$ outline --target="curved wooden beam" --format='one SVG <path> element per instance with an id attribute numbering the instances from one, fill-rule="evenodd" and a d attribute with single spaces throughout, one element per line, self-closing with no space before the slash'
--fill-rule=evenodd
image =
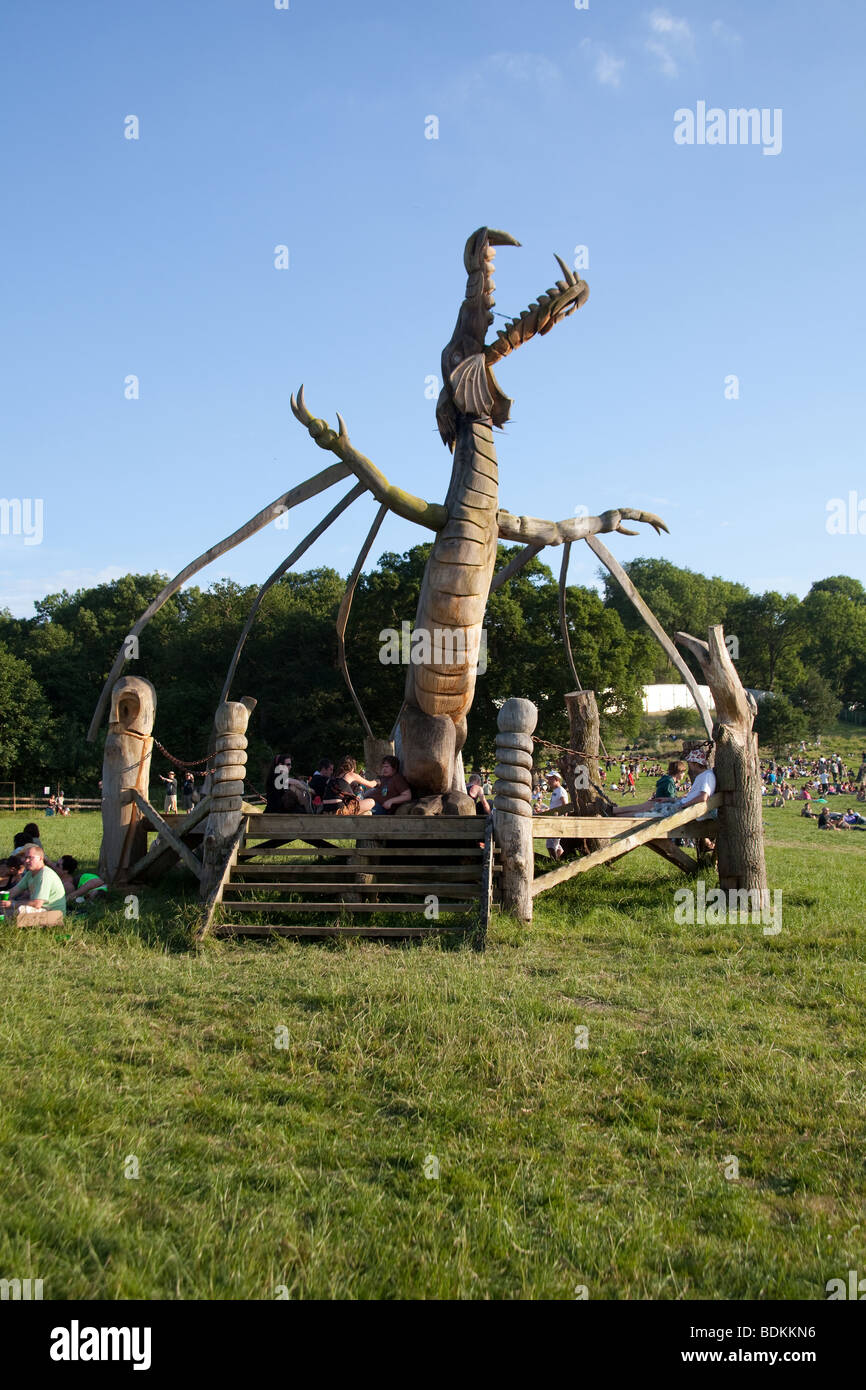
<path id="1" fill-rule="evenodd" d="M 306 551 L 341 514 L 360 496 L 367 490 L 365 485 L 359 481 L 344 497 L 313 529 L 267 579 L 258 591 L 249 612 L 229 667 L 220 698 L 220 704 L 229 700 L 229 692 L 244 645 L 264 597 L 276 581 L 293 566 Z"/>
<path id="2" fill-rule="evenodd" d="M 544 548 L 543 544 L 534 542 L 529 544 L 509 561 L 493 578 L 490 585 L 489 593 L 493 592 L 505 584 Z"/>
<path id="3" fill-rule="evenodd" d="M 351 470 L 344 464 L 335 464 L 287 492 L 263 509 L 232 534 L 212 547 L 175 576 L 156 597 L 133 626 L 127 636 L 138 636 L 150 620 L 169 598 L 191 578 L 214 560 L 262 529 L 285 511 L 313 497 L 348 475 Z M 88 743 L 95 740 L 115 681 L 125 666 L 126 637 L 124 643 L 115 659 L 97 703 L 87 736 Z"/>
<path id="4" fill-rule="evenodd" d="M 336 626 L 338 642 L 338 663 L 345 682 L 360 717 L 367 738 L 374 738 L 373 734 L 352 683 L 348 670 L 345 652 L 345 634 L 354 594 L 361 571 L 377 534 L 389 510 L 388 502 L 383 502 L 380 506 L 357 558 L 338 611 Z"/>
<path id="5" fill-rule="evenodd" d="M 291 396 L 291 408 L 294 415 L 306 428 L 319 447 L 335 453 L 372 493 L 380 503 L 387 503 L 388 507 L 402 517 L 435 531 L 441 530 L 449 517 L 445 505 L 428 502 L 393 485 L 373 463 L 351 445 L 344 421 L 338 412 L 339 431 L 334 431 L 326 421 L 313 417 L 305 402 L 303 386 L 300 386 L 297 397 Z"/>
<path id="6" fill-rule="evenodd" d="M 617 560 L 597 536 L 586 536 L 586 542 L 618 582 L 672 663 L 679 672 L 692 695 L 708 736 L 712 737 L 713 721 L 699 685 L 688 666 Z"/>

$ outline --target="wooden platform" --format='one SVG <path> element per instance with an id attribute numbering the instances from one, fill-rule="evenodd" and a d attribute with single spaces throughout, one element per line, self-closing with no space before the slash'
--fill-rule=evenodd
<path id="1" fill-rule="evenodd" d="M 541 816 L 533 818 L 533 833 L 546 838 L 589 838 L 608 841 L 601 849 L 549 871 L 534 880 L 532 887 L 532 897 L 605 863 L 611 862 L 643 845 L 687 872 L 696 873 L 701 866 L 681 849 L 677 842 L 684 838 L 694 838 L 712 831 L 715 821 L 712 814 L 722 803 L 721 795 L 714 795 L 708 801 L 665 816 L 615 817 L 595 817 Z M 545 827 L 536 833 L 536 824 Z"/>

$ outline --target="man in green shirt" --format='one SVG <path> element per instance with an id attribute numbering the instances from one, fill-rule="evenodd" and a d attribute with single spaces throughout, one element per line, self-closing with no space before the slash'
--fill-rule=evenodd
<path id="1" fill-rule="evenodd" d="M 44 849 L 30 844 L 21 856 L 26 872 L 10 893 L 10 901 L 17 906 L 23 905 L 39 910 L 66 912 L 66 896 L 63 884 L 58 874 L 45 861 Z"/>

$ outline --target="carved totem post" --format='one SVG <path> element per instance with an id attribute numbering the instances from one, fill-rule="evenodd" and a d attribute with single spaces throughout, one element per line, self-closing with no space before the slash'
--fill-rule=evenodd
<path id="1" fill-rule="evenodd" d="M 116 681 L 112 689 L 109 723 L 103 758 L 102 816 L 103 834 L 99 860 L 99 875 L 109 884 L 123 881 L 127 868 L 146 852 L 146 825 L 128 792 L 134 788 L 147 798 L 153 741 L 151 736 L 156 710 L 156 690 L 147 679 L 135 676 L 124 676 Z"/>
<path id="2" fill-rule="evenodd" d="M 532 887 L 534 872 L 532 793 L 533 732 L 539 715 L 536 707 L 530 700 L 513 698 L 505 702 L 499 712 L 497 723 L 494 816 L 495 839 L 502 851 L 502 906 L 527 923 L 532 919 Z"/>
<path id="3" fill-rule="evenodd" d="M 250 715 L 258 702 L 249 696 L 238 702 L 223 701 L 218 707 L 214 718 L 215 754 L 211 792 L 212 801 L 205 832 L 201 896 L 207 897 L 211 889 L 221 876 L 242 818 L 243 796 L 247 757 L 246 731 Z"/>

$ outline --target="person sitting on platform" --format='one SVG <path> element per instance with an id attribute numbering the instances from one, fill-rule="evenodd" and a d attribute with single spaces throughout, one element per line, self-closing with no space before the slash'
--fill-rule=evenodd
<path id="1" fill-rule="evenodd" d="M 360 814 L 384 815 L 392 814 L 398 806 L 412 800 L 412 789 L 400 772 L 399 759 L 393 755 L 386 755 L 382 760 L 379 779 L 370 796 L 360 801 Z"/>
<path id="2" fill-rule="evenodd" d="M 63 884 L 56 872 L 45 861 L 44 850 L 31 844 L 23 853 L 24 875 L 10 892 L 10 912 L 25 910 L 37 910 L 66 912 L 66 896 Z"/>
<path id="3" fill-rule="evenodd" d="M 265 780 L 266 814 L 304 814 L 312 811 L 312 800 L 310 789 L 306 783 L 291 776 L 292 760 L 291 755 L 281 754 L 274 757 Z"/>
<path id="4" fill-rule="evenodd" d="M 309 780 L 309 785 L 312 798 L 313 810 L 317 811 L 321 807 L 328 783 L 334 773 L 334 765 L 332 759 L 324 758 L 318 763 L 318 769 Z"/>
<path id="5" fill-rule="evenodd" d="M 673 802 L 677 799 L 677 780 L 688 770 L 685 762 L 677 760 L 669 763 L 667 773 L 658 777 L 654 793 L 651 800 L 655 803 L 665 804 Z"/>
<path id="6" fill-rule="evenodd" d="M 614 808 L 612 815 L 636 815 L 647 814 L 668 815 L 684 809 L 689 806 L 707 802 L 716 790 L 716 777 L 709 765 L 707 752 L 700 748 L 694 748 L 686 754 L 686 758 L 689 776 L 691 780 L 691 790 L 683 796 L 670 801 L 659 801 L 654 797 L 633 807 L 619 806 Z"/>

